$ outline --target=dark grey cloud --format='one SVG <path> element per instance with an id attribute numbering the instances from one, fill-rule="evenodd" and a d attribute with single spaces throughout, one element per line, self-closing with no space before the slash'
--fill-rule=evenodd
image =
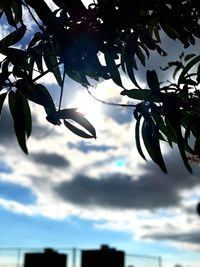
<path id="1" fill-rule="evenodd" d="M 65 168 L 70 166 L 70 162 L 63 156 L 55 153 L 39 152 L 40 153 L 34 153 L 30 154 L 30 157 L 35 163 L 45 165 L 49 167 L 56 168 Z"/>
<path id="2" fill-rule="evenodd" d="M 9 109 L 7 105 L 5 105 L 2 112 L 0 122 L 0 145 L 14 149 L 20 149 L 16 139 L 14 128 L 13 120 L 10 113 Z M 36 115 L 32 113 L 32 134 L 30 138 L 42 139 L 47 136 L 54 134 L 53 130 L 53 126 L 47 122 L 45 116 L 44 117 L 44 123 L 42 126 L 38 121 Z"/>
<path id="3" fill-rule="evenodd" d="M 156 240 L 166 240 L 178 242 L 183 243 L 197 244 L 198 246 L 200 243 L 200 232 L 198 231 L 192 231 L 194 232 L 178 233 L 160 233 L 144 235 L 143 238 L 150 238 Z"/>
<path id="4" fill-rule="evenodd" d="M 109 150 L 113 150 L 117 148 L 116 146 L 100 145 L 95 145 L 85 141 L 80 141 L 76 143 L 68 142 L 67 144 L 68 148 L 73 149 L 77 149 L 85 153 L 88 153 L 92 151 L 103 152 L 105 152 Z"/>
<path id="5" fill-rule="evenodd" d="M 55 191 L 60 198 L 72 203 L 83 206 L 96 206 L 118 208 L 150 209 L 173 207 L 179 205 L 182 199 L 180 193 L 184 189 L 191 189 L 200 184 L 199 178 L 195 175 L 191 176 L 182 164 L 181 159 L 178 159 L 176 153 L 171 153 L 166 159 L 168 164 L 169 174 L 167 175 L 161 172 L 158 167 L 150 162 L 142 165 L 141 166 L 145 174 L 142 175 L 134 181 L 130 175 L 118 173 L 108 174 L 107 176 L 99 177 L 90 177 L 83 174 L 79 174 L 69 181 L 63 182 L 57 187 L 56 186 Z"/>
<path id="6" fill-rule="evenodd" d="M 162 207 L 167 207 L 175 205 L 180 201 L 180 197 L 175 190 L 171 190 L 171 186 L 166 183 L 162 181 L 157 177 L 152 177 L 144 176 L 137 180 L 133 181 L 130 176 L 117 173 L 100 179 L 95 179 L 82 175 L 77 176 L 72 180 L 61 183 L 59 187 L 55 189 L 60 197 L 66 200 L 75 204 L 88 206 L 87 205 L 107 207 L 118 208 L 152 209 Z"/>

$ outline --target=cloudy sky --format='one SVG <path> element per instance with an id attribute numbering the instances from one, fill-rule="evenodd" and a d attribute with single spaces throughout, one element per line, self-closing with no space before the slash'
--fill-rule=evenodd
<path id="1" fill-rule="evenodd" d="M 83 140 L 67 130 L 64 126 L 54 127 L 47 122 L 42 108 L 32 104 L 33 122 L 33 134 L 28 142 L 29 156 L 24 155 L 17 144 L 13 130 L 13 125 L 8 108 L 4 107 L 0 123 L 0 248 L 21 247 L 64 247 L 97 248 L 103 243 L 131 253 L 162 257 L 164 267 L 195 267 L 200 266 L 200 258 L 199 254 L 200 246 L 200 219 L 196 212 L 196 206 L 200 198 L 200 187 L 199 166 L 193 165 L 194 175 L 190 175 L 184 167 L 176 148 L 172 150 L 163 145 L 162 149 L 168 170 L 168 175 L 164 174 L 151 160 L 145 161 L 138 155 L 134 140 L 134 121 L 131 108 L 126 109 L 103 105 L 92 98 L 83 87 L 67 78 L 65 84 L 64 92 L 63 107 L 78 107 L 95 126 L 97 133 L 97 140 Z M 121 89 L 108 81 L 95 85 L 90 89 L 95 96 L 103 100 L 126 103 L 127 99 L 119 94 Z M 59 89 L 51 75 L 47 75 L 42 81 L 47 86 L 57 102 Z M 158 69 L 162 62 L 161 58 L 154 57 L 149 64 L 149 69 Z M 175 54 L 179 55 L 181 46 L 176 43 L 176 49 L 171 49 L 170 58 L 174 58 Z M 1 24 L 1 39 L 9 30 L 5 24 Z M 133 87 L 125 76 L 123 79 L 124 85 L 129 88 Z M 137 74 L 139 81 L 143 85 L 143 72 Z M 175 46 L 166 37 L 165 46 Z M 4 256 L 5 250 L 0 250 L 0 258 Z M 27 15 L 30 29 L 32 27 Z"/>

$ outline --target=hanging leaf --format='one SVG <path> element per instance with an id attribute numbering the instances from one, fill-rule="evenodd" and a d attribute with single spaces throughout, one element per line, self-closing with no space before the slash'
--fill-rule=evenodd
<path id="1" fill-rule="evenodd" d="M 187 54 L 184 58 L 185 61 L 187 61 L 196 56 L 196 54 Z"/>
<path id="2" fill-rule="evenodd" d="M 145 57 L 140 47 L 138 46 L 135 51 L 136 54 L 142 65 L 145 66 Z"/>
<path id="3" fill-rule="evenodd" d="M 86 138 L 94 138 L 94 136 L 88 134 L 82 130 L 69 123 L 68 121 L 64 120 L 64 122 L 65 126 L 75 134 L 81 137 Z"/>
<path id="4" fill-rule="evenodd" d="M 31 117 L 29 108 L 28 104 L 22 95 L 17 91 L 16 92 L 10 91 L 9 94 L 9 106 L 10 110 L 13 120 L 15 132 L 18 142 L 20 146 L 24 153 L 28 154 L 27 146 L 26 145 L 26 141 L 31 132 Z"/>
<path id="5" fill-rule="evenodd" d="M 151 158 L 161 169 L 164 173 L 167 173 L 167 171 L 162 155 L 160 147 L 159 138 L 159 128 L 153 123 L 149 123 L 148 121 L 144 120 L 142 127 L 142 133 L 144 144 L 146 148 L 148 153 Z"/>
<path id="6" fill-rule="evenodd" d="M 51 71 L 54 75 L 57 82 L 61 87 L 62 85 L 62 80 L 60 72 L 59 63 L 58 64 L 57 54 L 55 49 L 53 45 L 54 44 L 48 44 L 44 46 L 44 53 L 43 55 L 45 63 L 49 71 Z"/>
<path id="7" fill-rule="evenodd" d="M 4 94 L 0 94 L 0 115 L 1 115 L 4 102 L 7 95 L 7 93 L 2 93 Z"/>
<path id="8" fill-rule="evenodd" d="M 158 78 L 156 73 L 157 72 L 153 70 L 151 71 L 147 70 L 146 74 L 147 82 L 148 85 L 151 91 L 152 90 L 154 92 L 159 92 L 160 90 L 160 88 Z"/>
<path id="9" fill-rule="evenodd" d="M 17 25 L 18 22 L 22 22 L 22 5 L 21 1 L 15 0 L 13 0 L 12 3 L 12 7 L 15 17 L 15 21 Z"/>
<path id="10" fill-rule="evenodd" d="M 67 64 L 65 64 L 64 69 L 65 67 L 65 71 L 68 76 L 75 81 L 79 83 L 83 86 L 87 88 L 89 85 L 90 87 L 90 84 L 87 79 L 85 74 L 84 71 L 78 71 L 71 69 L 69 65 Z"/>
<path id="11" fill-rule="evenodd" d="M 7 5 L 5 5 L 5 7 L 4 11 L 8 22 L 11 26 L 16 27 L 16 23 L 17 24 L 15 20 L 14 15 L 12 11 L 11 1 L 7 1 Z"/>
<path id="12" fill-rule="evenodd" d="M 125 63 L 126 63 L 126 67 L 127 73 L 129 77 L 133 83 L 136 87 L 141 88 L 138 83 L 135 77 L 135 75 L 133 69 L 135 61 L 134 57 L 133 59 L 132 59 L 128 57 L 127 56 Z M 137 66 L 136 67 L 137 69 Z"/>
<path id="13" fill-rule="evenodd" d="M 127 89 L 123 90 L 120 94 L 122 95 L 126 95 L 131 98 L 133 99 L 140 100 L 156 102 L 161 102 L 161 100 L 157 95 L 153 94 L 151 90 L 147 89 L 134 89 L 126 90 Z M 161 95 L 162 97 L 162 94 Z"/>
<path id="14" fill-rule="evenodd" d="M 192 172 L 192 170 L 190 165 L 189 165 L 185 150 L 184 138 L 183 138 L 181 129 L 181 125 L 180 108 L 177 97 L 175 94 L 171 94 L 171 95 L 166 96 L 163 102 L 163 109 L 165 116 L 167 120 L 166 121 L 168 125 L 169 128 L 173 129 L 176 135 L 176 142 L 178 146 L 179 150 L 185 166 L 191 174 Z"/>
<path id="15" fill-rule="evenodd" d="M 193 66 L 199 62 L 200 62 L 200 56 L 197 56 L 195 57 L 190 61 L 189 62 L 183 69 L 183 70 L 180 75 L 178 81 L 179 86 L 180 84 L 184 83 L 184 78 L 185 76 Z"/>
<path id="16" fill-rule="evenodd" d="M 144 160 L 146 160 L 146 158 L 143 152 L 141 147 L 140 136 L 140 123 L 142 116 L 143 115 L 139 115 L 139 117 L 137 119 L 135 129 L 135 136 L 136 146 L 139 153 Z"/>
<path id="17" fill-rule="evenodd" d="M 84 128 L 93 136 L 91 137 L 96 139 L 96 133 L 95 129 L 91 123 L 86 119 L 82 113 L 76 111 L 76 109 L 65 109 L 57 111 L 57 115 L 59 119 L 70 119 L 81 125 Z"/>
<path id="18" fill-rule="evenodd" d="M 120 74 L 118 68 L 118 67 L 115 62 L 114 55 L 110 54 L 112 53 L 106 52 L 104 54 L 105 56 L 105 60 L 107 65 L 108 71 L 114 83 L 115 83 L 119 86 L 123 88 L 124 88 L 121 80 Z"/>
<path id="19" fill-rule="evenodd" d="M 23 37 L 26 31 L 26 27 L 24 24 L 19 28 L 17 29 L 13 32 L 8 35 L 0 41 L 0 53 L 4 54 L 5 55 L 6 55 L 7 49 L 8 47 L 13 45 L 20 41 Z"/>
<path id="20" fill-rule="evenodd" d="M 41 105 L 45 108 L 47 115 L 56 110 L 55 107 L 53 100 L 49 92 L 44 85 L 38 84 L 34 84 L 33 82 L 25 80 L 18 80 L 16 83 L 16 88 L 26 97 L 37 104 Z"/>

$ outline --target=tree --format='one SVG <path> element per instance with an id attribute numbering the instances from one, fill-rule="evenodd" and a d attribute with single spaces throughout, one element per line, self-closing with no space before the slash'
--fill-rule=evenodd
<path id="1" fill-rule="evenodd" d="M 167 56 L 168 51 L 162 50 L 162 38 L 160 37 L 163 32 L 172 39 L 181 41 L 185 48 L 195 43 L 195 39 L 200 38 L 200 9 L 196 0 L 136 0 L 131 3 L 127 0 L 96 0 L 86 8 L 80 0 L 52 0 L 59 7 L 53 12 L 44 0 L 0 0 L 0 11 L 1 21 L 7 23 L 11 29 L 10 33 L 0 41 L 0 54 L 4 55 L 1 62 L 0 85 L 0 112 L 7 96 L 9 107 L 13 119 L 16 136 L 23 151 L 28 154 L 26 140 L 31 134 L 31 113 L 28 101 L 32 101 L 44 107 L 49 122 L 55 125 L 63 124 L 77 135 L 86 138 L 96 138 L 95 129 L 87 119 L 75 109 L 61 109 L 64 80 L 66 75 L 88 89 L 90 85 L 88 77 L 97 81 L 101 79 L 111 79 L 122 88 L 121 94 L 140 101 L 134 108 L 133 116 L 136 120 L 135 135 L 136 146 L 140 155 L 145 159 L 141 144 L 142 140 L 148 153 L 153 161 L 161 167 L 162 171 L 167 172 L 160 146 L 160 142 L 167 142 L 171 147 L 176 143 L 186 168 L 192 172 L 188 159 L 187 153 L 200 156 L 200 93 L 198 87 L 200 80 L 200 56 L 193 54 L 187 55 L 181 54 L 180 60 L 168 63 L 167 69 L 175 66 L 174 76 L 178 74 L 177 82 L 162 83 L 154 70 L 146 70 L 146 77 L 148 88 L 141 88 L 138 83 L 135 74 L 138 59 L 144 67 L 153 50 L 162 56 Z M 49 72 L 53 73 L 60 89 L 60 102 L 58 107 L 55 106 L 54 101 L 45 86 L 37 82 L 40 78 Z M 34 31 L 30 33 L 24 21 L 24 12 L 28 12 L 34 23 Z M 123 85 L 121 79 L 121 72 L 126 74 L 133 83 L 133 89 L 127 90 Z M 102 65 L 99 60 L 99 53 L 104 55 L 106 66 Z M 71 123 L 69 119 L 79 124 L 84 130 Z M 33 72 L 37 72 L 37 76 L 33 78 Z M 44 70 L 44 62 L 48 70 Z"/>

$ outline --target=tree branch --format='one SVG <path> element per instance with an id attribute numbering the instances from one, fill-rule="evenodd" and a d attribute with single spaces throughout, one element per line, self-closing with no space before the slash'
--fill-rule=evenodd
<path id="1" fill-rule="evenodd" d="M 100 99 L 96 97 L 92 94 L 88 88 L 86 89 L 89 94 L 96 100 L 99 102 L 102 102 L 100 103 L 113 106 L 124 107 L 134 107 L 135 109 L 136 105 L 134 104 L 126 104 L 118 103 L 108 102 Z"/>

